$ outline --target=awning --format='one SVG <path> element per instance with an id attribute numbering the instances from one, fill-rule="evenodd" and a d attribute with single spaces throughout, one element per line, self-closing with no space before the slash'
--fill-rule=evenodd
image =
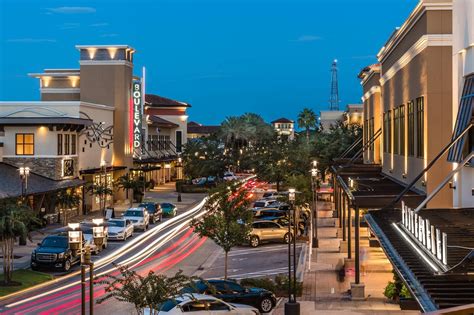
<path id="1" fill-rule="evenodd" d="M 457 117 L 452 139 L 454 139 L 462 133 L 474 119 L 474 74 L 465 79 L 462 97 L 461 98 Z M 466 134 L 450 148 L 448 155 L 448 161 L 453 162 L 461 162 L 463 159 L 463 150 L 467 136 Z"/>
<path id="2" fill-rule="evenodd" d="M 446 263 L 443 268 L 439 258 L 428 251 L 427 238 L 431 239 L 432 235 L 424 231 L 425 239 L 410 232 L 402 223 L 402 211 L 394 209 L 378 211 L 371 211 L 365 216 L 370 228 L 378 239 L 385 253 L 400 276 L 425 312 L 474 303 L 474 280 L 472 275 L 474 271 L 474 265 L 465 259 L 463 264 L 459 264 L 471 252 L 470 248 L 474 248 L 474 209 L 424 209 L 417 213 L 417 223 L 421 217 L 424 223 L 417 226 L 426 226 L 427 222 L 434 227 L 434 231 L 439 230 L 439 237 L 446 242 Z M 447 238 L 442 238 L 445 232 Z M 438 241 L 433 243 L 438 247 Z"/>
<path id="3" fill-rule="evenodd" d="M 104 172 L 104 168 L 90 168 L 92 169 L 88 169 L 80 170 L 80 174 L 83 175 L 90 174 L 94 174 Z M 105 171 L 108 172 L 123 170 L 127 168 L 126 166 L 108 166 Z"/>
<path id="4" fill-rule="evenodd" d="M 32 195 L 52 192 L 63 189 L 81 186 L 85 183 L 84 181 L 79 179 L 57 180 L 50 179 L 30 171 L 28 178 L 28 183 L 26 191 L 26 195 Z M 22 185 L 18 170 L 19 168 L 0 162 L 0 199 L 21 197 L 21 189 Z"/>

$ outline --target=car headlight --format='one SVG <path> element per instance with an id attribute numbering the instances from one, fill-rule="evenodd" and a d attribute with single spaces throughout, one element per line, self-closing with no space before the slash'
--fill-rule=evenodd
<path id="1" fill-rule="evenodd" d="M 65 258 L 64 257 L 65 254 L 63 253 L 59 253 L 58 256 L 59 259 Z"/>

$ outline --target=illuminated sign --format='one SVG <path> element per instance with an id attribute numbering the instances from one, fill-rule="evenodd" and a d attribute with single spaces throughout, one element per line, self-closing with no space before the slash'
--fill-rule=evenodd
<path id="1" fill-rule="evenodd" d="M 133 148 L 137 149 L 141 148 L 142 130 L 142 95 L 141 82 L 137 81 L 132 83 L 132 95 L 133 117 L 133 124 L 132 128 L 133 136 Z"/>

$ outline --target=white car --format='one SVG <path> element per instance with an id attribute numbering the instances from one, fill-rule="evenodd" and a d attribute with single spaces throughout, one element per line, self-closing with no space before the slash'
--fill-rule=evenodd
<path id="1" fill-rule="evenodd" d="M 158 315 L 168 315 L 185 314 L 189 313 L 195 315 L 212 315 L 217 314 L 228 315 L 259 315 L 260 313 L 256 308 L 246 305 L 230 303 L 225 302 L 215 297 L 201 294 L 185 294 L 182 296 L 176 297 L 172 300 L 168 300 L 167 302 L 163 303 L 159 312 Z M 150 309 L 144 309 L 144 315 L 148 315 L 151 314 Z"/>
<path id="2" fill-rule="evenodd" d="M 255 201 L 253 205 L 254 208 L 259 208 L 270 207 L 278 202 L 276 199 L 262 199 Z"/>
<path id="3" fill-rule="evenodd" d="M 133 235 L 134 228 L 133 224 L 130 220 L 124 219 L 111 219 L 107 221 L 108 227 L 108 238 L 111 240 L 125 240 L 129 237 L 132 237 Z"/>
<path id="4" fill-rule="evenodd" d="M 146 209 L 141 207 L 139 208 L 130 208 L 125 211 L 122 217 L 123 219 L 130 220 L 132 223 L 135 229 L 139 229 L 145 231 L 148 229 L 149 223 L 149 219 L 150 221 L 149 215 Z"/>
<path id="5" fill-rule="evenodd" d="M 87 223 L 81 223 L 80 227 L 81 231 L 82 231 L 86 246 L 88 245 L 92 254 L 98 254 L 103 249 L 107 248 L 107 241 L 108 237 L 107 236 L 108 231 L 106 228 L 104 232 L 105 236 L 104 241 L 102 245 L 103 246 L 97 246 L 94 241 L 93 234 L 93 226 Z"/>

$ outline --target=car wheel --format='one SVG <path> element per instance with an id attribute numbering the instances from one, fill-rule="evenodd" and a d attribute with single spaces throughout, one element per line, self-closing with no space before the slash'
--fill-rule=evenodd
<path id="1" fill-rule="evenodd" d="M 258 309 L 259 307 L 260 312 L 265 313 L 267 313 L 271 311 L 273 307 L 273 303 L 271 299 L 269 298 L 264 298 L 260 301 Z"/>
<path id="2" fill-rule="evenodd" d="M 63 270 L 65 271 L 69 271 L 71 267 L 71 263 L 69 259 L 67 259 L 64 263 Z"/>
<path id="3" fill-rule="evenodd" d="M 33 271 L 37 271 L 39 269 L 35 266 L 31 266 L 31 268 Z"/>
<path id="4" fill-rule="evenodd" d="M 292 237 L 291 236 L 289 233 L 286 233 L 283 239 L 284 243 L 289 244 L 287 243 L 291 242 Z"/>
<path id="5" fill-rule="evenodd" d="M 259 240 L 258 236 L 252 236 L 250 239 L 250 246 L 256 248 L 254 247 L 258 247 L 259 243 L 260 243 Z"/>

